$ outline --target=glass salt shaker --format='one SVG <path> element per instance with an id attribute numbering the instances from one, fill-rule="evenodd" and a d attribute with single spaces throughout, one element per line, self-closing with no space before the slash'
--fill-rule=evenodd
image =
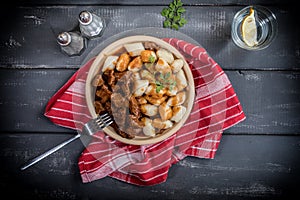
<path id="1" fill-rule="evenodd" d="M 62 51 L 68 55 L 71 56 L 80 55 L 85 48 L 85 39 L 77 32 L 61 32 L 57 37 L 57 41 L 60 46 Z"/>
<path id="2" fill-rule="evenodd" d="M 92 38 L 94 37 L 101 36 L 106 26 L 104 19 L 97 15 L 88 11 L 84 10 L 85 11 L 81 11 L 78 18 L 80 30 L 82 35 L 88 38 Z"/>

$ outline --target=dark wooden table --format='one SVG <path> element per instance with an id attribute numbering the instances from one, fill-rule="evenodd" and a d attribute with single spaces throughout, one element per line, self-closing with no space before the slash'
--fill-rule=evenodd
<path id="1" fill-rule="evenodd" d="M 82 184 L 77 164 L 78 158 L 84 147 L 80 140 L 75 141 L 24 171 L 20 171 L 20 166 L 32 158 L 74 135 L 75 131 L 54 125 L 42 114 L 49 99 L 71 76 L 80 66 L 90 51 L 103 41 L 113 35 L 128 30 L 144 27 L 162 27 L 163 18 L 159 12 L 171 2 L 158 0 L 146 1 L 131 0 L 127 1 L 118 0 L 110 1 L 99 0 L 75 1 L 46 0 L 42 1 L 29 0 L 17 2 L 14 6 L 1 6 L 0 60 L 0 149 L 0 190 L 2 196 L 8 195 L 10 200 L 16 197 L 32 199 L 211 199 L 280 199 L 297 193 L 300 181 L 300 84 L 300 48 L 298 14 L 296 7 L 286 1 L 272 0 L 256 0 L 252 1 L 234 0 L 199 0 L 183 1 L 186 10 L 185 17 L 189 22 L 178 31 L 185 34 L 202 45 L 227 74 L 240 100 L 248 119 L 225 131 L 215 158 L 210 160 L 188 157 L 171 167 L 167 182 L 155 186 L 143 187 L 134 186 L 108 177 L 91 183 Z M 231 24 L 234 14 L 240 9 L 249 4 L 257 4 L 266 6 L 274 12 L 278 20 L 278 34 L 275 40 L 267 49 L 255 52 L 243 50 L 234 45 L 231 39 Z M 56 42 L 56 35 L 60 32 L 74 29 L 77 25 L 77 16 L 81 10 L 91 10 L 105 18 L 107 26 L 103 36 L 89 41 L 87 49 L 81 56 L 71 57 L 62 54 Z"/>

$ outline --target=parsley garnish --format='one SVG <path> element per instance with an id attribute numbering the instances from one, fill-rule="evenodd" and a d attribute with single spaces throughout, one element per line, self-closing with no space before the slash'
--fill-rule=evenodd
<path id="1" fill-rule="evenodd" d="M 159 82 L 161 81 L 156 81 L 155 84 L 156 82 L 156 93 L 159 93 L 161 89 L 162 90 L 164 87 L 163 83 Z"/>
<path id="2" fill-rule="evenodd" d="M 181 27 L 187 23 L 187 21 L 186 19 L 182 17 L 182 14 L 186 12 L 185 8 L 182 7 L 183 3 L 182 4 L 181 0 L 173 0 L 173 2 L 169 4 L 169 5 L 167 8 L 163 8 L 162 12 L 161 10 L 161 15 L 165 17 L 165 19 L 163 23 L 163 27 L 166 28 L 176 29 L 177 30 Z"/>
<path id="3" fill-rule="evenodd" d="M 161 72 L 159 75 L 160 81 L 157 80 L 155 83 L 156 83 L 156 93 L 159 93 L 163 88 L 168 87 L 171 92 L 172 90 L 176 85 L 176 81 L 175 80 L 171 78 L 171 74 L 172 73 L 168 72 L 167 73 L 163 75 Z"/>
<path id="4" fill-rule="evenodd" d="M 154 63 L 156 58 L 152 55 L 150 55 L 149 60 L 151 63 Z"/>

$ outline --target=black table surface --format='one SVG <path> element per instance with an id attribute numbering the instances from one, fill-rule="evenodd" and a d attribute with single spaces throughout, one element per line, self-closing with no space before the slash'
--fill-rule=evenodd
<path id="1" fill-rule="evenodd" d="M 24 171 L 19 170 L 21 165 L 63 141 L 75 135 L 76 131 L 58 126 L 49 121 L 43 114 L 48 100 L 78 69 L 91 51 L 99 44 L 113 35 L 136 28 L 151 27 L 162 28 L 163 18 L 159 12 L 172 1 L 158 0 L 147 1 L 131 0 L 126 1 L 120 0 L 108 1 L 100 0 L 76 1 L 67 0 L 17 1 L 13 6 L 1 6 L 0 11 L 1 32 L 0 37 L 0 115 L 1 122 L 0 131 L 0 187 L 1 195 L 11 198 L 19 197 L 29 199 L 210 199 L 282 199 L 297 193 L 300 180 L 300 97 L 300 59 L 299 26 L 296 7 L 286 1 L 272 0 L 255 0 L 251 1 L 237 0 L 198 0 L 182 1 L 186 10 L 185 17 L 189 22 L 177 31 L 192 38 L 204 47 L 211 56 L 224 70 L 231 82 L 238 96 L 246 116 L 246 120 L 226 130 L 223 134 L 219 148 L 214 159 L 185 158 L 170 168 L 167 181 L 158 185 L 142 187 L 128 184 L 108 177 L 89 183 L 82 183 L 77 163 L 78 158 L 84 147 L 80 140 L 75 141 L 47 157 Z M 253 4 L 264 5 L 274 12 L 278 21 L 278 33 L 272 44 L 264 50 L 251 52 L 238 47 L 231 41 L 231 24 L 234 14 L 243 7 Z M 56 37 L 59 32 L 72 30 L 78 26 L 77 15 L 82 10 L 89 10 L 104 17 L 107 23 L 104 34 L 100 37 L 89 40 L 86 49 L 81 56 L 69 57 L 63 54 L 56 42 Z"/>

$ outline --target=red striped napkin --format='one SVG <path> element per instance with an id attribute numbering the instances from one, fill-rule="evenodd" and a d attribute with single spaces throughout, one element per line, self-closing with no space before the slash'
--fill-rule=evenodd
<path id="1" fill-rule="evenodd" d="M 237 96 L 227 76 L 221 68 L 208 54 L 205 49 L 175 38 L 166 38 L 163 39 L 178 49 L 185 57 L 191 68 L 194 78 L 196 89 L 196 96 L 194 106 L 191 114 L 184 126 L 175 134 L 161 142 L 155 144 L 139 146 L 123 144 L 111 138 L 101 131 L 97 133 L 95 138 L 89 143 L 79 157 L 78 163 L 83 183 L 94 181 L 108 176 L 132 184 L 145 186 L 158 184 L 166 181 L 170 167 L 187 156 L 192 156 L 200 158 L 214 158 L 224 130 L 244 120 L 245 116 Z M 45 115 L 55 124 L 72 129 L 81 130 L 82 126 L 91 118 L 88 111 L 85 101 L 84 90 L 87 73 L 94 59 L 93 58 L 80 68 L 58 92 L 50 99 L 46 108 Z"/>

